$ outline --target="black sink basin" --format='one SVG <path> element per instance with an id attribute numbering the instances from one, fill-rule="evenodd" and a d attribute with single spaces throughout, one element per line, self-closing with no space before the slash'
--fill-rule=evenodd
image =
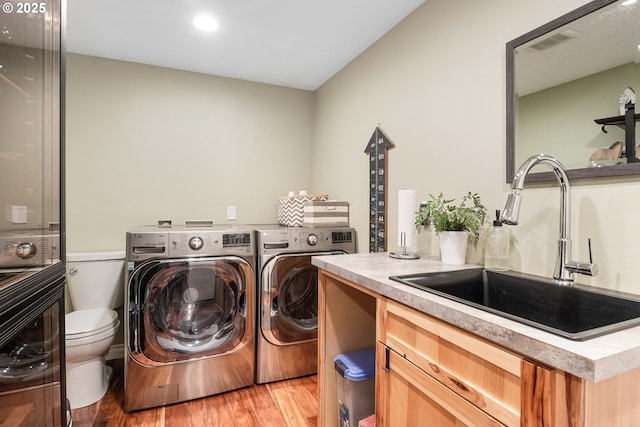
<path id="1" fill-rule="evenodd" d="M 640 302 L 631 297 L 582 285 L 561 285 L 551 280 L 536 276 L 510 272 L 497 272 L 479 268 L 463 270 L 396 276 L 391 276 L 390 279 L 535 327 L 574 340 L 584 340 L 634 326 L 640 325 Z"/>

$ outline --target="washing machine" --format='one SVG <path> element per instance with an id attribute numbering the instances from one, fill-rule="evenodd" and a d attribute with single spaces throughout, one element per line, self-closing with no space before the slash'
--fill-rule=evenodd
<path id="1" fill-rule="evenodd" d="M 314 374 L 317 370 L 318 293 L 317 283 L 317 268 L 311 264 L 311 258 L 316 255 L 339 255 L 356 252 L 356 234 L 354 229 L 343 227 L 335 228 L 261 227 L 256 226 L 256 238 L 258 254 L 258 298 L 256 346 L 256 383 L 260 384 Z"/>
<path id="2" fill-rule="evenodd" d="M 255 254 L 254 233 L 252 229 L 205 226 L 144 226 L 127 233 L 127 260 L 125 310 L 125 326 L 124 409 L 130 411 L 194 399 L 248 386 L 253 384 L 255 356 Z"/>

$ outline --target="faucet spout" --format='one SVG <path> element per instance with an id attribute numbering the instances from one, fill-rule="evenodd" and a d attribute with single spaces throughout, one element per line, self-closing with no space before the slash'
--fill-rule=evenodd
<path id="1" fill-rule="evenodd" d="M 511 187 L 511 193 L 508 197 L 505 207 L 502 212 L 501 219 L 505 224 L 517 225 L 518 221 L 522 194 L 524 187 L 525 178 L 533 167 L 538 164 L 545 164 L 551 168 L 558 182 L 561 194 L 560 199 L 560 221 L 557 258 L 554 273 L 554 279 L 564 282 L 573 282 L 573 271 L 581 272 L 583 271 L 572 268 L 571 254 L 570 225 L 571 216 L 570 209 L 570 183 L 564 167 L 558 160 L 551 156 L 543 154 L 539 154 L 529 158 L 520 166 L 515 175 Z"/>

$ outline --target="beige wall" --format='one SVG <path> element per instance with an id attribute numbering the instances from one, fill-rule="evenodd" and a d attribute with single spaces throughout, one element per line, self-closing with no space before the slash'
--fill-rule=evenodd
<path id="1" fill-rule="evenodd" d="M 428 194 L 442 192 L 451 197 L 460 197 L 468 191 L 479 192 L 490 211 L 503 207 L 510 187 L 505 182 L 505 42 L 583 4 L 587 1 L 461 0 L 453 6 L 447 0 L 427 0 L 422 6 L 314 93 L 149 67 L 70 55 L 68 69 L 67 174 L 68 178 L 67 213 L 69 251 L 122 248 L 125 229 L 161 218 L 183 219 L 209 217 L 223 223 L 226 204 L 238 205 L 238 222 L 274 222 L 277 197 L 290 189 L 329 193 L 333 197 L 350 202 L 352 225 L 358 229 L 360 252 L 368 251 L 368 159 L 363 150 L 378 124 L 396 145 L 389 153 L 389 249 L 395 251 L 397 190 L 415 188 L 420 201 Z M 573 243 L 575 258 L 586 259 L 587 238 L 593 238 L 593 252 L 602 273 L 594 279 L 580 277 L 584 283 L 640 294 L 634 269 L 640 237 L 640 178 L 573 183 Z M 512 269 L 549 276 L 554 268 L 558 222 L 559 192 L 555 185 L 547 184 L 525 189 L 520 226 L 509 228 L 513 235 Z M 417 243 L 420 250 L 438 255 L 436 242 L 430 232 L 422 232 Z M 238 180 L 233 178 L 236 164 L 228 159 L 242 159 Z M 472 262 L 481 261 L 481 247 L 469 254 Z"/>
<path id="2" fill-rule="evenodd" d="M 213 219 L 216 224 L 226 223 L 226 206 L 237 206 L 237 223 L 272 223 L 276 221 L 277 199 L 289 190 L 309 189 L 311 178 L 309 163 L 314 101 L 314 95 L 310 92 L 137 64 L 69 54 L 67 58 L 67 124 L 66 135 L 67 239 L 68 251 L 124 250 L 126 231 L 141 224 L 154 224 L 161 219 L 172 219 L 178 225 L 189 219 Z"/>
<path id="3" fill-rule="evenodd" d="M 397 191 L 402 188 L 415 188 L 419 201 L 429 194 L 442 192 L 451 197 L 460 197 L 468 191 L 479 191 L 490 211 L 503 208 L 509 188 L 505 182 L 505 43 L 581 5 L 587 1 L 464 0 L 453 5 L 447 0 L 427 0 L 422 6 L 317 91 L 313 157 L 318 163 L 327 164 L 340 157 L 342 167 L 313 169 L 313 185 L 351 202 L 351 221 L 360 233 L 360 249 L 366 252 L 368 233 L 368 161 L 363 149 L 378 124 L 395 144 L 389 155 L 389 249 L 395 251 Z M 573 236 L 574 259 L 587 260 L 587 238 L 592 238 L 593 252 L 601 273 L 595 278 L 579 277 L 581 282 L 640 294 L 636 268 L 640 235 L 640 179 L 633 178 L 623 182 L 616 180 L 573 183 Z M 537 185 L 524 191 L 520 225 L 509 229 L 513 236 L 512 269 L 550 277 L 554 269 L 558 228 L 559 192 L 555 185 Z M 436 254 L 438 250 L 430 233 L 421 232 L 418 241 L 418 249 Z M 470 260 L 479 262 L 481 254 L 472 250 Z"/>

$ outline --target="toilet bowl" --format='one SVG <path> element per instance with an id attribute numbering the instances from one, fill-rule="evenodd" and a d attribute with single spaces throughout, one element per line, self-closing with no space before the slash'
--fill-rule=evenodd
<path id="1" fill-rule="evenodd" d="M 105 356 L 115 339 L 120 323 L 117 312 L 113 309 L 123 304 L 123 294 L 124 252 L 95 252 L 91 253 L 67 253 L 68 288 L 75 311 L 65 314 L 66 378 L 67 397 L 73 410 L 93 404 L 102 398 L 108 389 L 111 370 L 106 364 Z"/>
<path id="2" fill-rule="evenodd" d="M 106 365 L 105 356 L 113 342 L 120 323 L 114 310 L 108 309 L 89 309 L 69 313 L 65 317 L 66 326 L 67 330 L 65 334 L 66 350 L 66 364 L 67 396 L 73 409 L 90 405 L 101 399 L 108 389 L 110 377 L 110 370 Z"/>

